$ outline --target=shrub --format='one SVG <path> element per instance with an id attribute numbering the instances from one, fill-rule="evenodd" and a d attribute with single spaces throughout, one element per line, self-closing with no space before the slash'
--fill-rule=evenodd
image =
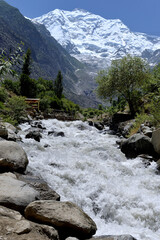
<path id="1" fill-rule="evenodd" d="M 20 123 L 22 118 L 27 116 L 27 106 L 28 106 L 26 102 L 25 103 L 25 98 L 20 96 L 21 97 L 17 96 L 12 96 L 14 97 L 10 98 L 6 105 L 7 108 L 6 111 L 12 120 L 14 120 L 16 124 Z"/>
<path id="2" fill-rule="evenodd" d="M 7 99 L 8 95 L 6 90 L 2 87 L 0 87 L 0 100 L 1 102 L 5 102 Z"/>
<path id="3" fill-rule="evenodd" d="M 3 84 L 4 88 L 8 90 L 13 92 L 14 93 L 18 95 L 20 95 L 20 85 L 19 81 L 13 81 L 9 79 L 5 79 L 7 80 L 4 80 L 2 86 Z"/>

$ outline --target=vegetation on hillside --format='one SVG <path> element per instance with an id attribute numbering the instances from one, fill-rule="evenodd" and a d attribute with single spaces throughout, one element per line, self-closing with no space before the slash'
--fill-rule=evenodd
<path id="1" fill-rule="evenodd" d="M 4 51 L 0 57 L 0 70 L 3 69 L 3 71 L 0 71 L 0 78 L 1 82 L 0 91 L 0 117 L 6 121 L 12 122 L 13 124 L 17 124 L 27 115 L 27 111 L 26 111 L 28 107 L 25 101 L 26 98 L 40 98 L 40 111 L 47 113 L 52 113 L 53 109 L 65 111 L 73 115 L 79 110 L 79 106 L 65 98 L 63 94 L 63 85 L 62 81 L 63 77 L 60 70 L 55 80 L 53 81 L 40 78 L 37 80 L 30 78 L 30 76 L 32 69 L 32 65 L 31 52 L 29 48 L 24 55 L 21 67 L 21 74 L 16 76 L 13 80 L 10 74 L 6 76 L 6 73 L 12 73 L 15 66 L 14 66 L 17 62 L 17 56 L 15 53 L 7 56 Z"/>

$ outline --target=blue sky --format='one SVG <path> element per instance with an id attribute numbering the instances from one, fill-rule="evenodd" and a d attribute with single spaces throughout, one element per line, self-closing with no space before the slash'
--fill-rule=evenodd
<path id="1" fill-rule="evenodd" d="M 119 18 L 123 23 L 129 27 L 131 31 L 138 32 L 143 32 L 151 35 L 155 35 L 160 36 L 160 0 L 6 0 L 6 2 L 13 6 L 17 7 L 23 15 L 32 18 L 40 16 L 44 14 L 57 8 L 65 10 L 72 10 L 75 8 L 81 8 L 89 11 L 95 14 L 97 14 L 107 19 L 115 19 Z"/>

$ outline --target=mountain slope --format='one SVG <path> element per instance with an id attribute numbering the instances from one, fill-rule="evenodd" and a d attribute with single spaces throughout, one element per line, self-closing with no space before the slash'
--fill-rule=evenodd
<path id="1" fill-rule="evenodd" d="M 62 72 L 65 92 L 65 95 L 69 97 L 72 101 L 74 99 L 76 103 L 86 106 L 91 105 L 92 97 L 86 95 L 83 88 L 79 88 L 83 80 L 80 75 L 84 74 L 87 79 L 90 79 L 90 76 L 85 72 L 84 65 L 74 58 L 70 56 L 68 52 L 52 37 L 47 29 L 43 25 L 39 24 L 33 24 L 30 20 L 25 18 L 19 11 L 19 10 L 11 6 L 4 1 L 0 0 L 0 48 L 9 50 L 10 49 L 15 49 L 18 43 L 23 42 L 24 44 L 24 50 L 30 48 L 32 53 L 32 57 L 33 61 L 32 66 L 32 77 L 36 78 L 41 77 L 45 79 L 49 79 L 54 80 L 59 70 Z M 79 71 L 82 74 L 78 74 Z"/>
<path id="2" fill-rule="evenodd" d="M 34 21 L 44 24 L 51 34 L 68 52 L 78 59 L 82 61 L 87 63 L 96 69 L 105 67 L 112 61 L 110 60 L 122 57 L 128 53 L 134 55 L 141 56 L 145 50 L 150 50 L 153 56 L 155 51 L 160 48 L 160 37 L 149 36 L 145 34 L 141 33 L 134 33 L 130 31 L 128 27 L 123 24 L 119 19 L 109 20 L 103 18 L 97 15 L 91 13 L 84 10 L 78 9 L 71 11 L 65 11 L 57 9 L 33 20 Z"/>

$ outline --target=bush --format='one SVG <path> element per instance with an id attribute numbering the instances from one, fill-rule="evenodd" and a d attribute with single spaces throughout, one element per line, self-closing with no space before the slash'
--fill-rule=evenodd
<path id="1" fill-rule="evenodd" d="M 48 96 L 44 96 L 41 100 L 40 98 L 40 110 L 44 112 L 48 112 L 50 108 L 50 100 Z"/>
<path id="2" fill-rule="evenodd" d="M 7 79 L 3 81 L 3 85 L 7 90 L 11 91 L 16 94 L 19 95 L 20 95 L 20 82 L 18 81 L 13 81 L 9 79 Z"/>
<path id="3" fill-rule="evenodd" d="M 143 114 L 137 114 L 137 115 L 135 119 L 135 123 L 134 123 L 132 128 L 131 128 L 129 136 L 131 136 L 136 133 L 137 133 L 137 132 L 139 129 L 142 123 L 143 124 L 147 122 L 150 122 L 148 123 L 153 124 L 153 122 L 154 120 L 152 115 L 149 115 L 145 113 L 141 113 Z"/>
<path id="4" fill-rule="evenodd" d="M 7 115 L 9 115 L 12 120 L 14 120 L 16 124 L 20 123 L 22 118 L 27 116 L 27 111 L 26 111 L 28 106 L 26 102 L 25 103 L 25 98 L 20 96 L 21 97 L 16 96 L 12 96 L 14 97 L 10 98 L 6 105 L 7 109 L 6 108 Z"/>
<path id="5" fill-rule="evenodd" d="M 0 100 L 1 102 L 5 102 L 7 100 L 8 96 L 7 91 L 2 87 L 0 87 Z"/>

